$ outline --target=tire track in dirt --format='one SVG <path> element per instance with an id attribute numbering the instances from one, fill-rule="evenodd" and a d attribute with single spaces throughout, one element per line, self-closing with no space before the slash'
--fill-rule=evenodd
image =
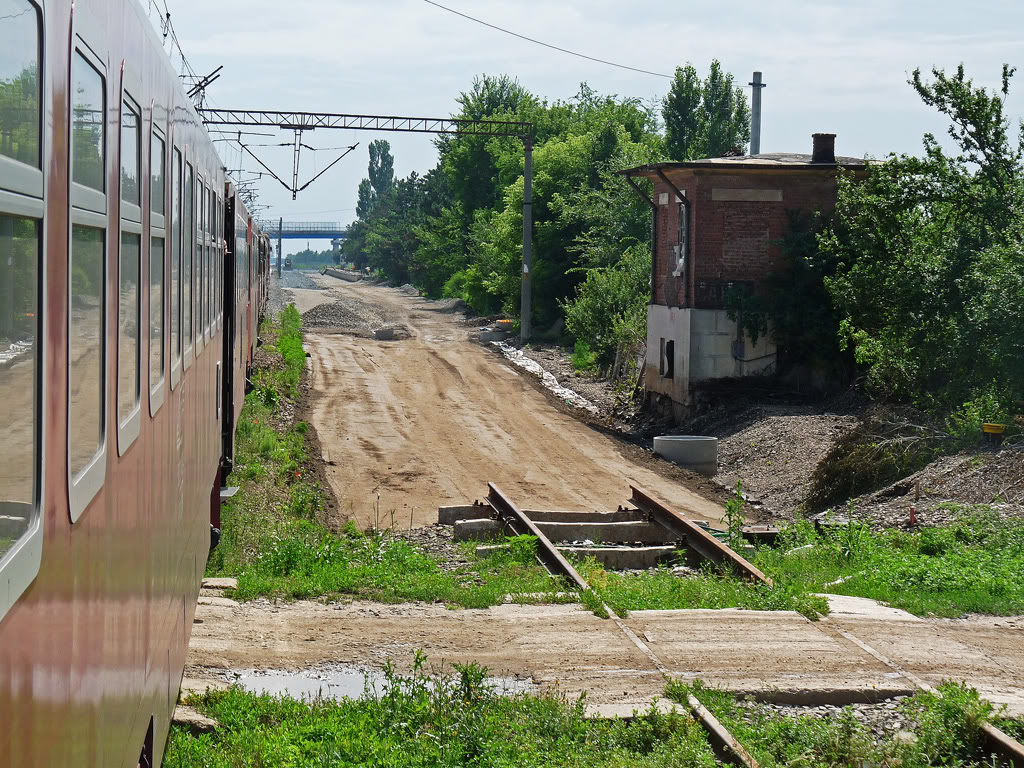
<path id="1" fill-rule="evenodd" d="M 441 311 L 428 302 L 379 286 L 359 283 L 340 286 L 331 291 L 393 315 L 411 334 L 408 339 L 386 342 L 340 333 L 307 331 L 306 345 L 312 359 L 314 390 L 310 418 L 330 459 L 327 475 L 342 512 L 364 527 L 373 524 L 379 492 L 381 517 L 390 520 L 391 509 L 401 523 L 418 525 L 435 523 L 438 506 L 471 501 L 486 494 L 486 482 L 496 482 L 513 498 L 535 508 L 614 509 L 628 497 L 628 482 L 636 482 L 696 519 L 721 520 L 722 508 L 681 484 L 625 457 L 618 442 L 557 409 L 523 375 L 502 364 L 469 337 L 469 329 L 459 317 Z"/>

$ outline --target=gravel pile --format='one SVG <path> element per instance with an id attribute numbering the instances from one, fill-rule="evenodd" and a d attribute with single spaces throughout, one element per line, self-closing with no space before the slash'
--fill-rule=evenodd
<path id="1" fill-rule="evenodd" d="M 912 739 L 914 727 L 900 710 L 899 705 L 906 697 L 896 697 L 873 704 L 853 704 L 848 706 L 857 722 L 866 727 L 876 743 L 888 742 L 897 739 Z M 773 704 L 744 701 L 740 704 L 746 709 L 744 720 L 749 723 L 753 721 L 757 713 L 792 718 L 806 717 L 820 719 L 838 719 L 846 707 L 826 705 L 811 707 Z"/>
<path id="2" fill-rule="evenodd" d="M 349 330 L 359 333 L 369 333 L 392 325 L 392 318 L 381 307 L 365 303 L 354 298 L 345 296 L 331 303 L 319 305 L 303 314 L 303 325 L 307 328 L 333 328 Z"/>
<path id="3" fill-rule="evenodd" d="M 848 415 L 822 414 L 809 407 L 797 406 L 756 406 L 730 418 L 740 420 L 740 425 L 719 424 L 698 433 L 719 437 L 719 470 L 714 479 L 727 491 L 734 490 L 737 480 L 742 482 L 745 496 L 757 505 L 762 505 L 762 514 L 776 519 L 792 517 L 794 510 L 805 498 L 809 481 L 816 467 L 832 448 L 841 435 L 858 424 L 857 417 Z"/>

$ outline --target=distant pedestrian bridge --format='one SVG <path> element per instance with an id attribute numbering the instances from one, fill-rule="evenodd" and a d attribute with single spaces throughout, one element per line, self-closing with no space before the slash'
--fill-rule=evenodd
<path id="1" fill-rule="evenodd" d="M 347 226 L 337 222 L 307 222 L 271 220 L 258 221 L 260 229 L 272 238 L 291 239 L 344 239 L 347 235 Z"/>

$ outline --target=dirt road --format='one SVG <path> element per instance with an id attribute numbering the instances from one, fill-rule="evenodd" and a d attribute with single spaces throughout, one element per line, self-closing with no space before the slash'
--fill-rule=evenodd
<path id="1" fill-rule="evenodd" d="M 315 277 L 318 281 L 333 280 L 329 294 L 352 305 L 355 300 L 387 314 L 409 337 L 394 341 L 380 341 L 350 334 L 307 330 L 306 345 L 311 357 L 314 398 L 310 417 L 328 458 L 327 474 L 342 511 L 364 527 L 374 523 L 378 493 L 381 525 L 400 525 L 435 523 L 438 506 L 468 502 L 486 496 L 488 482 L 494 482 L 512 498 L 528 508 L 612 510 L 629 498 L 628 483 L 635 482 L 691 517 L 717 522 L 724 515 L 722 508 L 662 473 L 635 461 L 629 447 L 560 411 L 526 378 L 469 336 L 473 328 L 458 314 L 444 311 L 437 304 L 381 286 Z"/>

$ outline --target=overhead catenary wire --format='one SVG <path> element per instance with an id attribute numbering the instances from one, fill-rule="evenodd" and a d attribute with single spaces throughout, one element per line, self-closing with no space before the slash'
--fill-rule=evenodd
<path id="1" fill-rule="evenodd" d="M 570 55 L 598 63 L 648 75 L 671 79 L 672 75 L 646 70 L 594 57 L 554 45 L 498 26 L 443 5 L 433 0 L 424 0 L 424 2 L 456 15 L 493 29 L 529 42 Z"/>

